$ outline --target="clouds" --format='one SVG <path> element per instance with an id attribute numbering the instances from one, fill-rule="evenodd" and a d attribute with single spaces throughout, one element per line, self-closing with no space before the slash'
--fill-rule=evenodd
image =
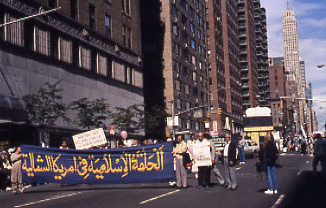
<path id="1" fill-rule="evenodd" d="M 326 64 L 326 17 L 325 13 L 326 7 L 326 0 L 290 0 L 290 6 L 294 11 L 298 23 L 299 41 L 299 50 L 300 56 L 306 63 L 306 77 L 308 81 L 312 83 L 313 89 L 313 96 L 316 98 L 326 100 L 326 68 L 321 69 L 317 69 L 316 65 L 321 64 Z M 268 43 L 269 55 L 271 57 L 284 56 L 283 45 L 282 23 L 283 13 L 287 8 L 287 2 L 284 0 L 261 0 L 261 5 L 266 8 L 267 20 Z M 326 119 L 326 102 L 313 102 L 318 116 L 319 126 L 325 123 Z"/>

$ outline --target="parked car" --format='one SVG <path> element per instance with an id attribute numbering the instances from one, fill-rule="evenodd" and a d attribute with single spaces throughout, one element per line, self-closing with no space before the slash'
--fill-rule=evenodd
<path id="1" fill-rule="evenodd" d="M 259 146 L 255 141 L 249 140 L 245 140 L 245 148 L 244 146 L 245 155 L 248 156 L 256 157 L 258 155 L 259 151 Z"/>

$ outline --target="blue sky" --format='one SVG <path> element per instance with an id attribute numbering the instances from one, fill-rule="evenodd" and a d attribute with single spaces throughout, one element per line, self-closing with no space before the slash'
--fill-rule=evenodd
<path id="1" fill-rule="evenodd" d="M 320 130 L 326 122 L 326 68 L 321 69 L 317 69 L 316 65 L 321 64 L 326 64 L 326 0 L 289 0 L 289 8 L 294 10 L 296 18 L 298 24 L 299 48 L 300 57 L 306 62 L 306 77 L 307 81 L 312 83 L 313 89 L 313 96 L 314 98 L 325 102 L 315 101 L 314 104 L 314 108 L 317 114 Z M 267 15 L 268 45 L 270 57 L 283 56 L 283 44 L 282 23 L 283 13 L 287 8 L 287 0 L 261 0 L 261 5 L 266 8 Z"/>

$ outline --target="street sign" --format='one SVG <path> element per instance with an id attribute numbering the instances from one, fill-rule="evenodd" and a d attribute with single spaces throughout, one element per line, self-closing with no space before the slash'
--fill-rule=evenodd
<path id="1" fill-rule="evenodd" d="M 218 121 L 213 121 L 213 131 L 218 131 L 217 122 Z"/>
<path id="2" fill-rule="evenodd" d="M 172 127 L 173 125 L 173 121 L 172 117 L 167 117 L 167 126 Z M 178 116 L 174 116 L 174 126 L 179 126 L 179 120 Z"/>

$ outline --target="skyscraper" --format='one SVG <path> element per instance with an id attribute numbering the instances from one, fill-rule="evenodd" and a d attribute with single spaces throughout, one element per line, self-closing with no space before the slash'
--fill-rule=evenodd
<path id="1" fill-rule="evenodd" d="M 268 58 L 267 39 L 266 16 L 266 9 L 261 7 L 260 0 L 254 0 L 254 12 L 255 26 L 256 46 L 257 62 L 258 76 L 259 98 L 259 105 L 269 107 L 270 105 L 269 96 L 270 98 L 270 85 L 268 67 Z"/>
<path id="2" fill-rule="evenodd" d="M 283 19 L 283 36 L 284 40 L 283 44 L 284 50 L 284 66 L 287 73 L 289 73 L 289 83 L 293 83 L 290 88 L 294 89 L 289 96 L 296 98 L 305 98 L 305 92 L 302 86 L 302 79 L 301 75 L 299 53 L 298 38 L 297 23 L 294 14 L 293 10 L 288 9 L 284 12 Z M 295 131 L 297 134 L 301 132 L 300 131 L 302 124 L 301 122 L 304 121 L 304 106 L 302 100 L 296 100 L 295 105 L 293 108 L 294 114 L 294 121 L 296 122 L 295 127 Z"/>
<path id="3" fill-rule="evenodd" d="M 238 21 L 239 35 L 240 57 L 241 80 L 242 84 L 243 111 L 251 107 L 255 107 L 259 105 L 258 96 L 259 98 L 258 79 L 257 63 L 256 48 L 255 25 L 254 14 L 254 0 L 238 0 L 237 3 Z"/>
<path id="4" fill-rule="evenodd" d="M 237 0 L 221 0 L 219 1 L 209 1 L 206 5 L 208 14 L 207 19 L 208 24 L 207 31 L 209 41 L 208 42 L 208 54 L 210 83 L 210 102 L 212 107 L 211 112 L 212 131 L 220 133 L 218 134 L 240 132 L 242 128 L 242 104 L 241 83 L 239 63 L 239 50 L 238 45 L 239 39 L 238 35 L 237 14 Z"/>
<path id="5" fill-rule="evenodd" d="M 147 31 L 142 31 L 147 38 L 142 40 L 148 47 L 144 48 L 144 56 L 146 56 L 144 64 L 144 69 L 146 72 L 144 83 L 145 91 L 145 102 L 148 107 L 163 106 L 172 117 L 178 116 L 179 120 L 174 123 L 175 128 L 167 127 L 167 134 L 172 129 L 177 131 L 192 130 L 203 131 L 205 127 L 204 122 L 206 118 L 208 107 L 209 85 L 207 61 L 206 11 L 205 0 L 173 0 L 169 1 L 165 0 L 144 0 L 142 3 L 142 23 L 148 27 Z M 153 22 L 155 30 L 150 26 L 151 22 Z M 198 110 L 202 113 L 193 113 Z M 159 11 L 160 17 L 156 16 Z M 150 10 L 156 11 L 155 13 Z"/>

